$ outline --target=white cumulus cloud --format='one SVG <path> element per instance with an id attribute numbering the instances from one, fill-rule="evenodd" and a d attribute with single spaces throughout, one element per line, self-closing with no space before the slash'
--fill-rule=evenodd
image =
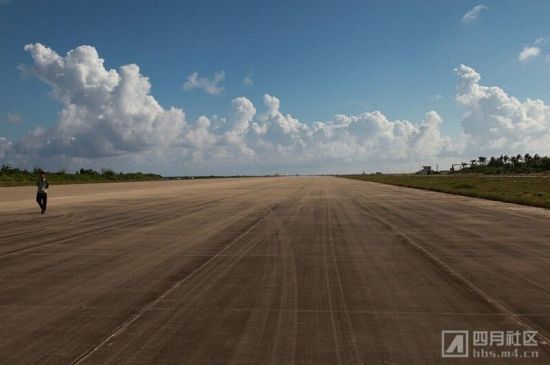
<path id="1" fill-rule="evenodd" d="M 55 127 L 45 130 L 40 128 L 29 133 L 16 144 L 15 149 L 26 153 L 33 152 L 40 155 L 51 154 L 61 154 L 69 156 L 91 158 L 118 155 L 131 152 L 144 151 L 160 144 L 168 146 L 178 139 L 186 123 L 184 111 L 176 108 L 163 109 L 150 93 L 151 86 L 148 79 L 141 74 L 138 66 L 134 64 L 122 66 L 117 70 L 104 68 L 104 59 L 99 58 L 96 48 L 89 46 L 81 46 L 61 56 L 51 49 L 39 43 L 26 45 L 24 49 L 32 55 L 34 62 L 33 67 L 24 67 L 25 72 L 35 76 L 52 87 L 51 95 L 63 106 L 59 116 L 59 122 Z"/>
<path id="2" fill-rule="evenodd" d="M 539 47 L 533 46 L 525 46 L 518 56 L 518 60 L 521 62 L 527 62 L 533 59 L 539 55 L 541 50 Z"/>
<path id="3" fill-rule="evenodd" d="M 280 99 L 267 93 L 263 97 L 263 104 L 256 107 L 251 100 L 243 96 L 234 98 L 231 103 L 232 112 L 227 116 L 201 116 L 194 122 L 188 122 L 181 108 L 165 108 L 150 94 L 151 84 L 134 63 L 108 70 L 94 47 L 80 46 L 63 56 L 39 43 L 25 46 L 35 62 L 23 70 L 50 85 L 52 97 L 62 105 L 57 124 L 50 128 L 35 127 L 16 142 L 0 136 L 0 158 L 23 167 L 41 166 L 49 169 L 80 167 L 150 170 L 163 173 L 208 174 L 268 173 L 279 170 L 321 172 L 360 170 L 364 168 L 392 170 L 453 161 L 494 153 L 550 153 L 550 107 L 540 100 L 520 101 L 496 86 L 481 86 L 479 73 L 469 66 L 461 65 L 455 70 L 458 78 L 456 101 L 465 109 L 461 132 L 453 138 L 442 134 L 443 118 L 435 111 L 428 111 L 421 121 L 393 120 L 378 110 L 353 115 L 338 114 L 328 120 L 305 123 L 284 110 Z"/>
<path id="4" fill-rule="evenodd" d="M 523 102 L 508 94 L 498 86 L 484 86 L 479 84 L 481 77 L 473 68 L 461 64 L 455 71 L 457 73 L 459 82 L 456 100 L 468 110 L 462 121 L 463 132 L 469 142 L 469 151 L 484 151 L 496 153 L 523 153 L 527 152 L 542 153 L 550 153 L 550 107 L 540 100 L 527 99 Z"/>
<path id="5" fill-rule="evenodd" d="M 481 4 L 474 7 L 465 13 L 462 19 L 463 24 L 464 23 L 469 23 L 478 19 L 480 15 L 481 12 L 488 9 L 488 7 L 482 4 Z"/>
<path id="6" fill-rule="evenodd" d="M 183 90 L 191 90 L 198 89 L 203 91 L 208 94 L 215 95 L 221 94 L 225 88 L 219 84 L 224 81 L 225 74 L 224 70 L 219 72 L 214 74 L 213 78 L 211 80 L 206 77 L 200 77 L 198 73 L 194 72 L 188 76 L 183 86 Z"/>

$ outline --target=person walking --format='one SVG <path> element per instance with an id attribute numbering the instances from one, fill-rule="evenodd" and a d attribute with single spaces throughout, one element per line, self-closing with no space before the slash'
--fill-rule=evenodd
<path id="1" fill-rule="evenodd" d="M 44 171 L 40 171 L 39 176 L 36 183 L 37 189 L 36 200 L 39 205 L 41 209 L 41 214 L 44 214 L 46 212 L 47 204 L 47 194 L 49 186 L 49 183 L 46 177 L 46 175 Z"/>

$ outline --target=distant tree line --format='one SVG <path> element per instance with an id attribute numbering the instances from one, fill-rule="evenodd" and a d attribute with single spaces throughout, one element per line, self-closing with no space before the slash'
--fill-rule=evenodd
<path id="1" fill-rule="evenodd" d="M 141 181 L 162 179 L 162 176 L 157 174 L 137 172 L 116 172 L 110 169 L 102 169 L 99 171 L 81 168 L 74 173 L 70 173 L 63 169 L 55 172 L 49 171 L 45 171 L 50 182 L 59 184 L 72 183 L 132 181 Z M 0 170 L 0 185 L 8 186 L 11 185 L 33 185 L 39 173 L 43 169 L 36 167 L 32 170 L 21 169 L 7 164 L 3 164 Z"/>
<path id="2" fill-rule="evenodd" d="M 450 172 L 457 172 L 466 173 L 470 172 L 491 174 L 510 173 L 521 173 L 542 172 L 546 172 L 550 171 L 550 157 L 546 156 L 541 156 L 537 154 L 532 155 L 528 154 L 522 155 L 520 154 L 511 156 L 505 155 L 501 155 L 497 157 L 492 157 L 488 158 L 483 156 L 473 159 L 468 162 L 463 162 L 459 164 L 453 164 Z M 458 169 L 454 168 L 458 165 Z"/>

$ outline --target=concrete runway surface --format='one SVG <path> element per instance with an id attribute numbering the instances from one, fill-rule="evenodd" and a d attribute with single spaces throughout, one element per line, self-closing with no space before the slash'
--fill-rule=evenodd
<path id="1" fill-rule="evenodd" d="M 42 216 L 34 202 L 34 187 L 0 188 L 0 364 L 442 364 L 550 364 L 550 304 L 550 216 L 545 210 L 331 177 L 282 177 L 56 186 L 50 188 L 48 213 Z M 472 359 L 470 342 L 470 359 L 445 359 L 441 357 L 441 330 L 496 331 L 539 331 L 536 347 L 519 347 L 519 351 L 538 351 L 538 359 Z"/>

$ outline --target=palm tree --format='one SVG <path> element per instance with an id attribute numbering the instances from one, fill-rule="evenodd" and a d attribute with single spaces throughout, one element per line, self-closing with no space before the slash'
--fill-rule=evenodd
<path id="1" fill-rule="evenodd" d="M 478 158 L 479 162 L 481 165 L 485 165 L 485 164 L 487 160 L 487 158 L 482 156 L 481 156 L 479 157 Z"/>

